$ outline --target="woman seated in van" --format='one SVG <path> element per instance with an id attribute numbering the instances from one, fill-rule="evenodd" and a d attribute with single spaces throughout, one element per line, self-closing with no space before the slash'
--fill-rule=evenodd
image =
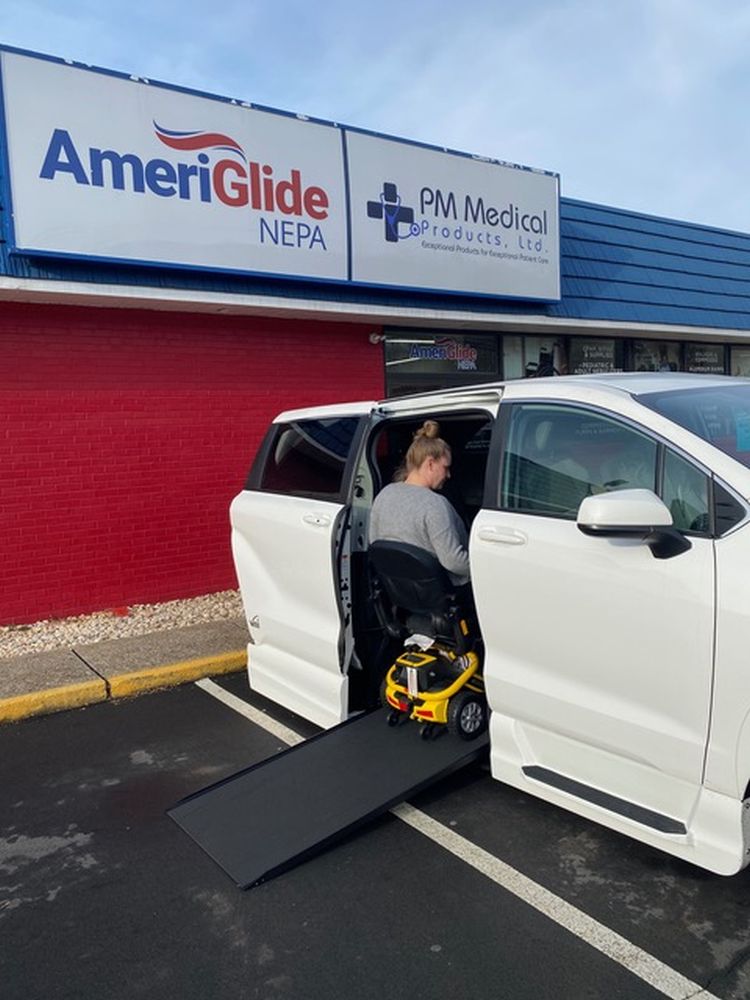
<path id="1" fill-rule="evenodd" d="M 449 500 L 437 493 L 450 476 L 451 448 L 439 435 L 439 424 L 433 420 L 427 420 L 415 434 L 405 458 L 405 478 L 386 486 L 375 498 L 371 513 L 369 534 L 371 542 L 381 540 L 401 542 L 415 546 L 434 554 L 447 573 L 452 583 L 458 587 L 468 584 L 470 577 L 467 530 Z"/>

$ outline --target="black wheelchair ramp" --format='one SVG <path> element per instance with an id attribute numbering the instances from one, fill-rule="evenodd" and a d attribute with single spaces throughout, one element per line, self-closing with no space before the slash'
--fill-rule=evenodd
<path id="1" fill-rule="evenodd" d="M 410 722 L 392 728 L 387 725 L 385 712 L 381 710 L 354 718 L 182 800 L 167 813 L 218 863 L 240 888 L 248 888 L 296 864 L 428 786 L 487 753 L 487 733 L 468 743 L 446 732 L 431 740 L 420 739 L 420 724 Z"/>

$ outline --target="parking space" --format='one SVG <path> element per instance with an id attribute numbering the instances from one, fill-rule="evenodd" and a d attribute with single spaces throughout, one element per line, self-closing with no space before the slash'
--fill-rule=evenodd
<path id="1" fill-rule="evenodd" d="M 423 810 L 510 865 L 532 876 L 536 883 L 585 912 L 666 965 L 721 997 L 750 997 L 750 947 L 749 869 L 729 879 L 713 875 L 485 777 L 462 783 L 446 782 L 438 792 L 429 793 L 414 801 Z"/>
<path id="2" fill-rule="evenodd" d="M 284 747 L 283 730 L 269 732 L 261 717 L 251 721 L 194 684 L 171 691 L 32 720 L 0 729 L 0 977 L 3 999 L 106 997 L 243 998 L 422 997 L 642 998 L 687 995 L 689 980 L 726 1000 L 750 995 L 745 959 L 750 928 L 747 875 L 726 879 L 710 876 L 492 781 L 479 766 L 457 775 L 412 802 L 418 813 L 532 881 L 547 898 L 570 904 L 661 964 L 651 986 L 629 970 L 630 953 L 615 962 L 587 942 L 586 934 L 565 928 L 477 869 L 469 857 L 453 852 L 391 815 L 281 877 L 243 894 L 164 813 L 182 797 Z M 314 727 L 249 694 L 243 674 L 221 680 L 222 688 L 306 737 Z"/>

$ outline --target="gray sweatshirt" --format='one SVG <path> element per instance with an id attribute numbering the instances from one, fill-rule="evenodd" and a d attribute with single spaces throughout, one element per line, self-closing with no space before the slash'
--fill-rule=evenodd
<path id="1" fill-rule="evenodd" d="M 445 497 L 426 487 L 400 482 L 387 485 L 376 497 L 372 508 L 369 531 L 370 541 L 384 540 L 402 542 L 416 546 L 434 554 L 447 571 L 452 582 L 459 586 L 469 582 L 468 536 L 465 527 L 452 505 Z"/>

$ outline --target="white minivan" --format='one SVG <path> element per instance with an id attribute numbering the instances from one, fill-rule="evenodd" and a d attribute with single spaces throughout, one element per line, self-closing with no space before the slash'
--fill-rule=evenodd
<path id="1" fill-rule="evenodd" d="M 443 490 L 469 526 L 472 581 L 485 650 L 484 672 L 489 708 L 492 776 L 717 873 L 733 874 L 750 862 L 750 380 L 704 375 L 635 373 L 522 380 L 441 391 L 417 396 L 289 411 L 275 418 L 231 512 L 233 551 L 250 633 L 249 674 L 252 689 L 326 728 L 374 704 L 384 668 L 383 639 L 372 605 L 367 553 L 369 512 L 374 497 L 398 469 L 415 430 L 427 416 L 437 419 L 453 454 L 452 478 Z"/>

